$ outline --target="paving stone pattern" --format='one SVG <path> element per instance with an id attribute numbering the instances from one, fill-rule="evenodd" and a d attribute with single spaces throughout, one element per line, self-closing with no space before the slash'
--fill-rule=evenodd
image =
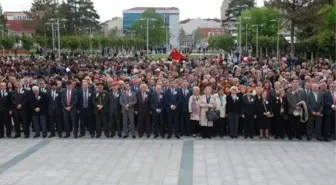
<path id="1" fill-rule="evenodd" d="M 0 185 L 27 185 L 31 184 L 38 185 L 332 185 L 336 184 L 336 143 L 310 142 L 270 141 L 222 140 L 157 140 L 147 139 L 141 140 L 93 139 L 53 139 L 30 155 L 25 155 L 29 149 L 46 140 L 9 140 L 0 140 L 0 167 L 4 164 L 11 166 L 0 173 Z"/>

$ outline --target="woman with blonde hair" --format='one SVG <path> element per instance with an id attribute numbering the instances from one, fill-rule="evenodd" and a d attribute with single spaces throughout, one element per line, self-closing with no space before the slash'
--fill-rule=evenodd
<path id="1" fill-rule="evenodd" d="M 219 119 L 215 121 L 215 127 L 216 131 L 220 136 L 221 138 L 225 135 L 227 126 L 226 123 L 225 116 L 226 118 L 226 104 L 227 104 L 226 100 L 226 96 L 224 93 L 224 88 L 221 86 L 219 86 L 218 91 L 219 92 L 214 95 L 215 103 L 215 107 L 218 112 L 219 110 Z"/>
<path id="2" fill-rule="evenodd" d="M 209 86 L 207 86 L 204 90 L 204 94 L 200 99 L 200 121 L 199 123 L 201 127 L 202 137 L 203 138 L 211 138 L 211 130 L 213 126 L 213 121 L 209 121 L 207 118 L 206 113 L 210 108 L 215 108 L 215 100 L 212 94 L 212 88 Z"/>
<path id="3" fill-rule="evenodd" d="M 191 133 L 195 138 L 199 133 L 199 129 L 200 111 L 200 97 L 201 99 L 200 92 L 200 88 L 196 86 L 196 87 L 193 88 L 193 95 L 190 96 L 188 106 L 189 111 L 190 115 L 190 123 L 191 129 Z"/>

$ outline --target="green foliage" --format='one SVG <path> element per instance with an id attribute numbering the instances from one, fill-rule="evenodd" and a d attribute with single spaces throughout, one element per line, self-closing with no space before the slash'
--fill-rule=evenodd
<path id="1" fill-rule="evenodd" d="M 24 36 L 19 39 L 22 41 L 23 47 L 24 49 L 29 50 L 33 47 L 34 41 L 32 38 L 33 37 L 28 37 Z"/>
<path id="2" fill-rule="evenodd" d="M 222 36 L 216 36 L 210 37 L 208 41 L 210 46 L 210 47 L 222 49 L 225 51 L 229 51 L 231 50 L 234 43 L 234 38 L 233 40 L 232 36 L 228 35 L 224 35 Z"/>
<path id="3" fill-rule="evenodd" d="M 248 9 L 254 7 L 255 3 L 255 0 L 233 0 L 228 3 L 228 8 L 225 13 L 225 14 L 227 18 L 226 22 L 228 22 L 230 21 L 232 17 L 239 17 L 242 11 L 246 9 Z"/>
<path id="4" fill-rule="evenodd" d="M 149 8 L 143 13 L 140 19 L 135 22 L 132 26 L 131 30 L 135 30 L 136 36 L 141 39 L 146 40 L 147 38 L 147 21 L 148 19 L 149 39 L 149 45 L 152 46 L 156 46 L 164 44 L 166 40 L 166 36 L 165 38 L 166 32 L 165 25 L 164 21 L 160 15 L 160 14 L 156 13 L 155 9 L 151 8 Z"/>
<path id="5" fill-rule="evenodd" d="M 202 38 L 201 31 L 200 33 L 200 28 L 198 27 L 195 31 L 194 35 L 195 39 L 194 37 L 196 43 L 197 43 L 201 42 Z"/>
<path id="6" fill-rule="evenodd" d="M 183 44 L 187 42 L 187 35 L 184 29 L 182 28 L 181 27 L 179 34 L 179 41 L 180 45 L 185 45 Z"/>
<path id="7" fill-rule="evenodd" d="M 47 38 L 44 36 L 35 36 L 34 39 L 36 43 L 37 44 L 41 46 L 42 47 L 44 47 L 47 43 Z"/>
<path id="8" fill-rule="evenodd" d="M 0 5 L 0 25 L 4 27 L 5 27 L 7 21 L 3 13 L 3 9 L 1 3 Z"/>
<path id="9" fill-rule="evenodd" d="M 15 41 L 14 43 L 15 39 L 15 38 L 11 36 L 6 36 L 8 37 L 1 37 L 0 40 L 1 45 L 6 49 L 12 49 L 14 47 Z"/>

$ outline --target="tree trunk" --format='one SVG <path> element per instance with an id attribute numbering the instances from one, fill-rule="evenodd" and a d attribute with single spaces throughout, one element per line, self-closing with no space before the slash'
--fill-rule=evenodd
<path id="1" fill-rule="evenodd" d="M 264 48 L 266 49 L 265 53 L 266 51 L 266 56 L 268 56 L 268 47 Z"/>
<path id="2" fill-rule="evenodd" d="M 290 44 L 291 49 L 290 56 L 293 57 L 294 57 L 295 51 L 295 45 L 294 40 L 295 34 L 294 36 L 295 32 L 295 25 L 294 21 L 291 21 L 290 35 L 291 39 L 290 37 L 291 45 Z"/>

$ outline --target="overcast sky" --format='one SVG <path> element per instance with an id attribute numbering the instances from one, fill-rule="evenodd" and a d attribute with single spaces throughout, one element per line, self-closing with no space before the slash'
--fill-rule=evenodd
<path id="1" fill-rule="evenodd" d="M 188 18 L 220 18 L 220 7 L 223 0 L 201 0 L 197 1 L 191 0 L 92 0 L 97 11 L 101 18 L 100 20 L 104 21 L 113 17 L 118 16 L 122 17 L 122 10 L 128 9 L 134 7 L 178 7 L 180 10 L 180 19 L 182 20 Z M 32 0 L 0 0 L 2 6 L 4 11 L 20 11 L 29 10 Z M 263 0 L 256 0 L 258 6 L 263 6 Z"/>

